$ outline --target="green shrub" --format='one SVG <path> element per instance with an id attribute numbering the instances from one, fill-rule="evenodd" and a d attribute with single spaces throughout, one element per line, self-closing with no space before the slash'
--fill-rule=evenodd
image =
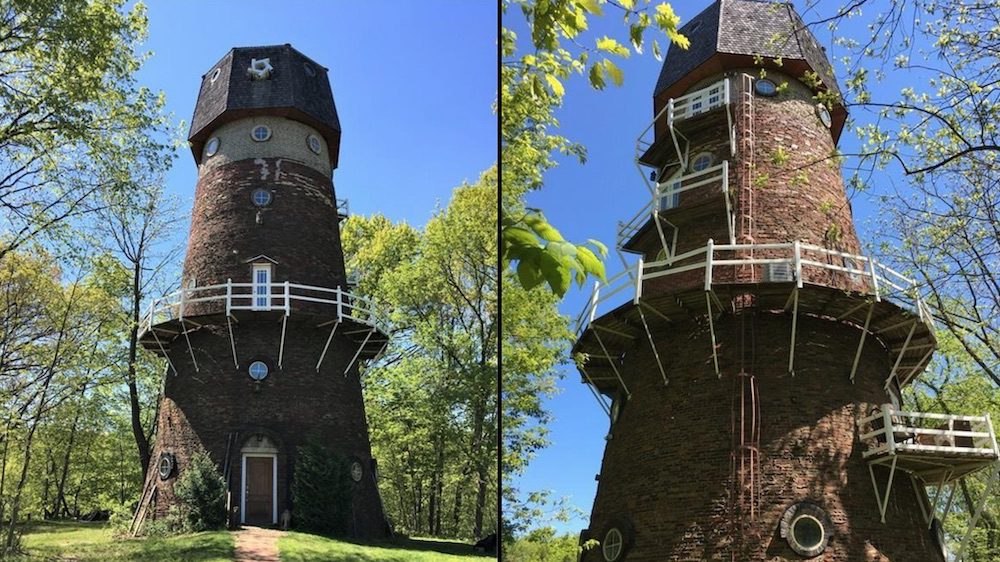
<path id="1" fill-rule="evenodd" d="M 195 453 L 187 467 L 182 467 L 173 491 L 182 506 L 181 515 L 184 525 L 184 531 L 199 531 L 221 529 L 226 523 L 225 499 L 226 493 L 226 485 L 215 464 L 205 451 Z"/>
<path id="2" fill-rule="evenodd" d="M 321 533 L 337 535 L 346 534 L 352 510 L 353 482 L 349 474 L 349 459 L 329 450 L 314 440 L 298 448 L 292 490 L 294 504 L 294 521 L 296 527 Z"/>
<path id="3" fill-rule="evenodd" d="M 129 534 L 134 511 L 129 503 L 114 506 L 109 517 L 109 526 L 114 536 L 119 537 L 123 537 Z"/>
<path id="4" fill-rule="evenodd" d="M 179 509 L 178 506 L 171 506 L 166 516 L 158 519 L 147 519 L 143 524 L 143 535 L 152 538 L 165 538 L 169 536 L 192 532 L 194 530 L 189 522 L 186 513 L 188 509 Z"/>

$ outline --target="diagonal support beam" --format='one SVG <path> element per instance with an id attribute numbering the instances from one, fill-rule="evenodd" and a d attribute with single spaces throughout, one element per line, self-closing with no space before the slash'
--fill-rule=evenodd
<path id="1" fill-rule="evenodd" d="M 872 315 L 875 306 L 875 302 L 871 302 L 862 331 L 861 337 L 859 343 L 852 366 L 850 377 L 850 381 L 853 383 L 855 379 L 856 372 L 866 339 L 869 332 L 869 328 Z"/>
<path id="2" fill-rule="evenodd" d="M 185 338 L 189 351 L 194 367 L 196 372 L 200 372 L 197 362 L 195 358 L 188 334 L 183 317 L 179 318 L 182 328 L 182 332 Z"/>
<path id="3" fill-rule="evenodd" d="M 965 535 L 955 558 L 955 562 L 962 562 L 964 553 L 973 531 L 980 518 L 988 500 L 991 496 L 991 493 L 998 478 L 998 467 L 1000 467 L 1000 463 L 993 465 L 991 469 L 991 476 L 980 499 L 979 504 L 973 516 L 970 521 Z"/>
<path id="4" fill-rule="evenodd" d="M 227 323 L 228 331 L 230 339 L 231 347 L 234 363 L 235 367 L 238 371 L 239 367 L 235 346 L 235 342 L 232 327 L 232 316 L 227 313 Z"/>
<path id="5" fill-rule="evenodd" d="M 884 496 L 881 495 L 874 473 L 873 464 L 869 463 L 869 469 L 876 497 L 879 507 L 881 522 L 885 524 L 885 515 L 889 498 L 891 491 L 898 456 L 893 455 L 888 479 Z"/>
<path id="6" fill-rule="evenodd" d="M 613 370 L 618 380 L 625 392 L 627 397 L 631 396 L 630 392 L 621 375 L 614 360 L 608 351 L 603 342 L 598 331 L 594 330 L 593 333 Z"/>
<path id="7" fill-rule="evenodd" d="M 602 398 L 600 394 L 595 390 L 596 386 L 592 379 L 586 371 L 584 367 L 578 366 L 579 369 L 587 380 L 587 386 L 607 416 L 610 418 L 610 408 Z"/>
<path id="8" fill-rule="evenodd" d="M 284 341 L 285 343 L 286 327 L 288 315 L 286 311 L 286 314 L 282 316 L 282 322 L 281 335 L 279 347 L 279 351 L 278 366 L 280 370 L 282 368 Z"/>
<path id="9" fill-rule="evenodd" d="M 344 373 L 345 377 L 352 366 L 353 366 L 362 351 L 375 331 L 374 326 L 368 333 L 358 348 L 352 359 L 348 365 L 345 369 Z"/>
<path id="10" fill-rule="evenodd" d="M 316 367 L 316 371 L 319 372 L 322 363 L 325 357 L 325 355 L 334 336 L 340 324 L 338 320 L 334 325 L 321 353 L 321 355 L 317 363 Z"/>
<path id="11" fill-rule="evenodd" d="M 890 379 L 896 375 L 897 370 L 908 348 L 913 335 L 918 324 L 919 320 L 914 320 L 902 348 L 899 353 L 891 371 L 889 376 L 887 379 L 886 383 L 887 385 Z"/>
<path id="12" fill-rule="evenodd" d="M 791 335 L 789 355 L 788 371 L 792 378 L 795 376 L 794 369 L 794 362 L 795 346 L 797 331 L 798 305 L 799 303 L 799 290 L 797 286 L 793 291 L 792 300 L 793 298 L 793 305 Z"/>
<path id="13" fill-rule="evenodd" d="M 710 329 L 712 352 L 715 371 L 718 378 L 721 378 L 721 372 L 719 367 L 719 363 L 717 351 L 716 337 L 714 327 L 712 303 L 710 295 L 710 291 L 705 291 L 708 319 Z"/>
<path id="14" fill-rule="evenodd" d="M 657 350 L 650 330 L 641 306 L 637 306 L 638 311 L 649 343 L 653 352 L 656 362 L 665 386 L 667 386 L 669 382 L 664 370 L 659 354 Z"/>
<path id="15" fill-rule="evenodd" d="M 162 344 L 158 337 L 155 329 L 151 329 L 150 331 L 153 335 L 156 342 L 163 355 L 167 360 L 168 364 L 176 377 L 178 374 Z"/>

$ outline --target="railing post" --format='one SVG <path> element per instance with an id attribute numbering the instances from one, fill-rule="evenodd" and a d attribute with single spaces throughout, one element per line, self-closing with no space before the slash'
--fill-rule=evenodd
<path id="1" fill-rule="evenodd" d="M 232 286 L 231 278 L 228 278 L 226 286 L 226 311 L 227 317 L 231 315 Z"/>
<path id="2" fill-rule="evenodd" d="M 290 315 L 290 290 L 289 281 L 286 280 L 284 283 L 284 298 L 285 314 L 286 316 Z"/>
<path id="3" fill-rule="evenodd" d="M 342 317 L 343 293 L 339 286 L 337 289 L 337 321 L 340 322 Z"/>
<path id="4" fill-rule="evenodd" d="M 600 281 L 595 281 L 594 289 L 591 300 L 591 312 L 590 312 L 588 324 L 593 321 L 596 315 L 597 304 L 599 299 L 600 285 Z"/>
<path id="5" fill-rule="evenodd" d="M 709 239 L 706 248 L 705 286 L 704 287 L 705 291 L 710 291 L 712 287 L 713 271 L 714 239 Z"/>
<path id="6" fill-rule="evenodd" d="M 668 101 L 667 122 L 668 127 L 672 128 L 673 124 L 674 116 L 674 98 L 670 98 Z"/>
<path id="7" fill-rule="evenodd" d="M 636 268 L 636 283 L 634 300 L 634 304 L 638 306 L 642 293 L 642 281 L 643 259 L 639 258 Z"/>
<path id="8" fill-rule="evenodd" d="M 803 285 L 802 273 L 801 252 L 800 241 L 796 240 L 793 244 L 794 254 L 794 273 L 797 287 L 802 289 Z"/>
<path id="9" fill-rule="evenodd" d="M 989 413 L 986 413 L 985 417 L 988 430 L 990 437 L 990 442 L 993 449 L 994 453 L 1000 454 L 1000 450 L 998 448 L 997 441 L 994 428 L 992 424 L 991 418 Z"/>
<path id="10" fill-rule="evenodd" d="M 881 300 L 879 293 L 878 277 L 877 276 L 875 258 L 873 257 L 869 257 L 869 266 L 875 298 L 877 303 Z"/>
<path id="11" fill-rule="evenodd" d="M 180 290 L 179 318 L 184 319 L 185 305 L 185 295 L 186 291 L 183 285 Z"/>
<path id="12" fill-rule="evenodd" d="M 728 106 L 730 103 L 730 87 L 729 78 L 724 78 L 724 103 Z"/>
<path id="13" fill-rule="evenodd" d="M 894 435 L 894 429 L 892 421 L 892 404 L 882 404 L 883 420 L 883 428 L 885 432 L 889 455 L 894 455 L 895 450 Z"/>

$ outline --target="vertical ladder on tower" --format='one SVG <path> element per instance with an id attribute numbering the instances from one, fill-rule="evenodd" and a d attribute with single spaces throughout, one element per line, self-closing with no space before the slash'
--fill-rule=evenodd
<path id="1" fill-rule="evenodd" d="M 754 244 L 754 199 L 753 195 L 755 166 L 754 155 L 755 136 L 754 129 L 753 78 L 748 74 L 742 72 L 738 97 L 736 125 L 737 165 L 736 171 L 737 177 L 737 225 L 736 244 Z M 754 265 L 741 265 L 736 277 L 743 282 L 756 282 Z M 745 250 L 750 254 L 739 257 L 753 259 L 752 250 Z"/>

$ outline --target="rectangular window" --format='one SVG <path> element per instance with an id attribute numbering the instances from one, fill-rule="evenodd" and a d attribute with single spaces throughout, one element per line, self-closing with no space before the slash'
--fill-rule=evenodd
<path id="1" fill-rule="evenodd" d="M 252 273 L 253 277 L 253 303 L 252 308 L 255 310 L 269 310 L 271 306 L 270 298 L 271 290 L 271 264 L 254 264 Z"/>

